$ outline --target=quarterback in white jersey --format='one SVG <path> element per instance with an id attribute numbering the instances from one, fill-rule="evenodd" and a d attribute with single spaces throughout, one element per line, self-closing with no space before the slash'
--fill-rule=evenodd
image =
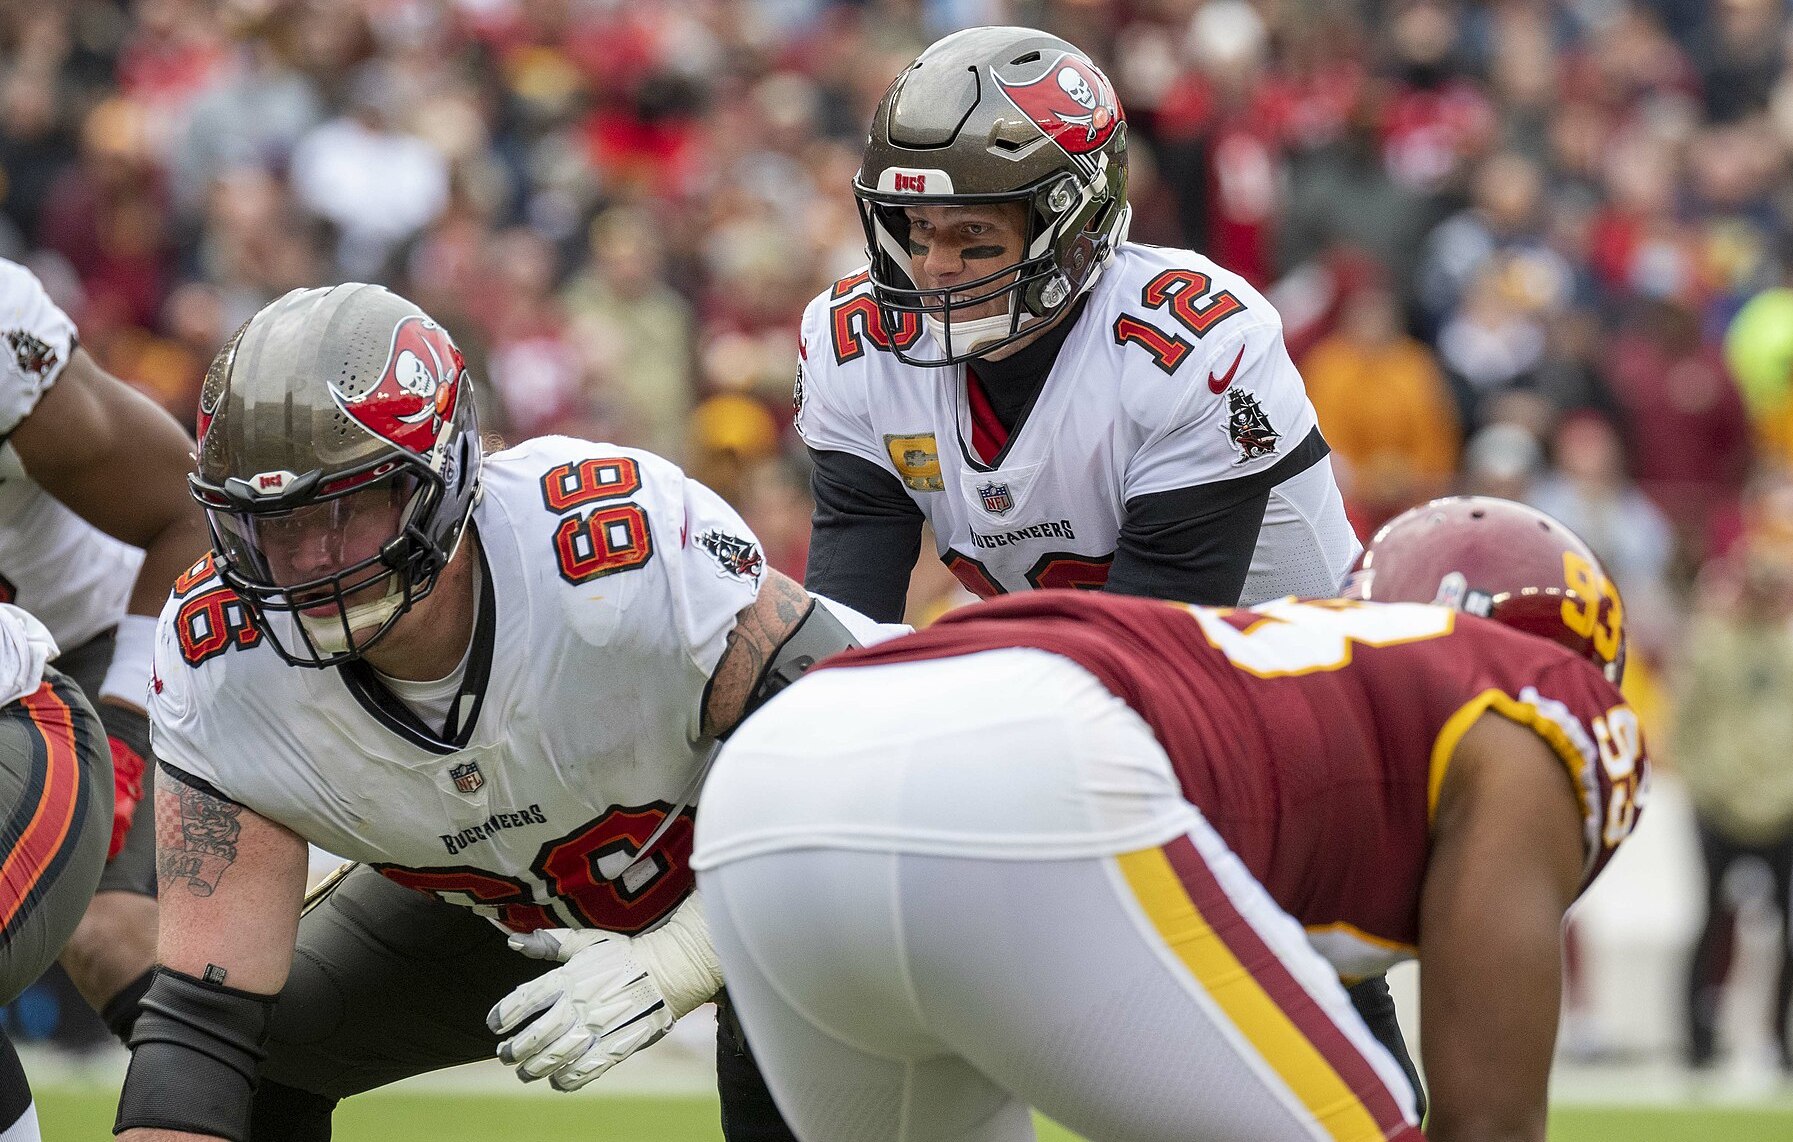
<path id="1" fill-rule="evenodd" d="M 1127 124 L 1110 82 L 1082 51 L 1060 38 L 1026 28 L 988 27 L 954 33 L 929 48 L 896 79 L 875 112 L 854 188 L 871 262 L 814 299 L 804 314 L 794 403 L 797 427 L 817 462 L 809 584 L 877 618 L 899 606 L 925 519 L 946 565 L 977 596 L 1041 588 L 1096 588 L 1222 605 L 1335 591 L 1360 547 L 1348 523 L 1315 413 L 1282 340 L 1281 317 L 1240 277 L 1195 252 L 1127 243 Z"/>
<path id="2" fill-rule="evenodd" d="M 1252 485 L 1268 491 L 1239 599 L 1249 604 L 1286 595 L 1320 596 L 1333 592 L 1357 552 L 1312 406 L 1282 340 L 1281 318 L 1262 296 L 1237 275 L 1190 251 L 1121 244 L 1077 312 L 1061 324 L 1065 335 L 1023 421 L 1004 433 L 982 385 L 966 379 L 990 368 L 975 360 L 948 367 L 915 367 L 892 354 L 866 271 L 843 280 L 811 303 L 804 317 L 795 422 L 810 449 L 859 457 L 899 484 L 932 527 L 940 558 L 979 597 L 1040 588 L 1099 588 L 1106 584 L 1122 544 L 1128 506 L 1157 495 L 1207 487 L 1214 502 Z M 918 326 L 912 336 L 918 350 L 933 335 Z"/>
<path id="3" fill-rule="evenodd" d="M 55 662 L 93 702 L 107 728 L 116 791 L 109 859 L 96 894 L 60 959 L 76 986 L 121 1038 L 127 1036 L 153 960 L 156 918 L 152 813 L 135 813 L 149 779 L 146 704 L 155 616 L 175 576 L 206 548 L 204 520 L 184 487 L 192 442 L 171 416 L 99 367 L 79 343 L 75 326 L 27 267 L 0 259 L 0 602 L 13 603 L 43 622 L 62 651 Z"/>
<path id="4" fill-rule="evenodd" d="M 660 1035 L 722 985 L 688 864 L 696 798 L 715 740 L 819 657 L 875 638 L 878 624 L 814 598 L 765 563 L 756 539 L 729 505 L 664 459 L 628 448 L 551 436 L 484 458 L 462 357 L 445 330 L 408 301 L 372 285 L 292 292 L 255 315 L 217 357 L 203 390 L 195 495 L 206 507 L 216 550 L 180 580 L 159 621 L 150 711 L 164 779 L 158 797 L 162 964 L 146 998 L 118 1120 L 127 1139 L 151 1129 L 270 1142 L 326 1138 L 335 1100 L 406 1076 L 498 1054 L 524 1077 L 575 1090 Z M 718 1040 L 725 1122 L 733 1142 L 791 1137 L 731 1030 Z M 300 908 L 308 841 L 360 862 Z"/>

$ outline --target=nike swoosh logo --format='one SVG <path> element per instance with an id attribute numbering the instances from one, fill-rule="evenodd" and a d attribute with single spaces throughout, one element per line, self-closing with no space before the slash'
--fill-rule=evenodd
<path id="1" fill-rule="evenodd" d="M 1217 395 L 1223 393 L 1231 384 L 1243 356 L 1244 347 L 1242 344 L 1233 362 L 1223 377 L 1218 378 L 1210 371 L 1208 375 L 1207 382 L 1211 392 Z"/>

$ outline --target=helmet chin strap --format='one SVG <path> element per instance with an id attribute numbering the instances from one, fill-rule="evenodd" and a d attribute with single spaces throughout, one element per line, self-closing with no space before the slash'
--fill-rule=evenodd
<path id="1" fill-rule="evenodd" d="M 403 593 L 395 575 L 389 578 L 386 593 L 378 599 L 346 608 L 341 614 L 327 617 L 298 614 L 297 619 L 319 652 L 332 655 L 344 653 L 351 649 L 350 639 L 355 630 L 369 627 L 378 628 L 403 606 Z"/>
<path id="2" fill-rule="evenodd" d="M 979 347 L 998 341 L 1009 336 L 1011 331 L 1011 315 L 999 314 L 984 318 L 968 320 L 955 320 L 951 322 L 952 343 L 950 351 L 955 355 L 966 353 L 974 354 Z M 930 333 L 943 349 L 947 348 L 946 323 L 933 314 L 924 314 L 923 319 Z M 1017 331 L 1025 330 L 1041 319 L 1029 315 L 1020 322 Z"/>

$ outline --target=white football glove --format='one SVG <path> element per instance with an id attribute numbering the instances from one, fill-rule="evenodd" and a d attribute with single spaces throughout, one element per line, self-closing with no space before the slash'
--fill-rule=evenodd
<path id="1" fill-rule="evenodd" d="M 509 938 L 509 947 L 533 958 L 560 961 L 563 965 L 516 988 L 490 1011 L 487 1022 L 493 1033 L 512 1036 L 500 1043 L 497 1055 L 527 1083 L 549 1076 L 552 1087 L 568 1092 L 582 1087 L 630 1055 L 664 1036 L 676 1019 L 715 996 L 722 986 L 721 973 L 699 899 L 694 891 L 659 928 L 636 938 L 599 930 L 545 929 Z"/>

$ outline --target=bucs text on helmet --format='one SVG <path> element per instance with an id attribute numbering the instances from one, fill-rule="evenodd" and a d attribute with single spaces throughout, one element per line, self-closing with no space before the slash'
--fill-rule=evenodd
<path id="1" fill-rule="evenodd" d="M 936 42 L 899 75 L 877 107 L 854 188 L 867 241 L 873 297 L 888 329 L 911 327 L 919 315 L 933 334 L 941 355 L 929 358 L 913 353 L 914 339 L 892 338 L 892 351 L 907 364 L 929 366 L 952 364 L 1014 343 L 1088 291 L 1126 234 L 1131 212 L 1126 202 L 1126 123 L 1111 83 L 1083 52 L 1058 37 L 1024 27 L 980 27 L 956 33 Z M 943 291 L 921 289 L 910 272 L 908 207 L 1026 204 L 1025 242 L 1019 262 Z M 975 320 L 955 319 L 952 312 L 1006 299 L 1008 313 Z"/>
<path id="2" fill-rule="evenodd" d="M 415 305 L 377 285 L 347 284 L 329 288 L 294 290 L 264 308 L 241 327 L 213 360 L 200 395 L 198 466 L 189 484 L 209 519 L 220 576 L 245 602 L 258 627 L 284 659 L 299 666 L 329 666 L 355 659 L 386 634 L 404 613 L 431 590 L 462 536 L 478 496 L 481 448 L 472 392 L 461 354 L 446 331 Z"/>
<path id="3" fill-rule="evenodd" d="M 1346 585 L 1345 596 L 1373 601 L 1440 603 L 1555 641 L 1597 664 L 1615 685 L 1622 679 L 1626 653 L 1624 610 L 1620 595 L 1591 549 L 1566 526 L 1532 507 L 1493 497 L 1461 496 L 1438 499 L 1403 513 L 1382 527 L 1370 541 Z"/>

